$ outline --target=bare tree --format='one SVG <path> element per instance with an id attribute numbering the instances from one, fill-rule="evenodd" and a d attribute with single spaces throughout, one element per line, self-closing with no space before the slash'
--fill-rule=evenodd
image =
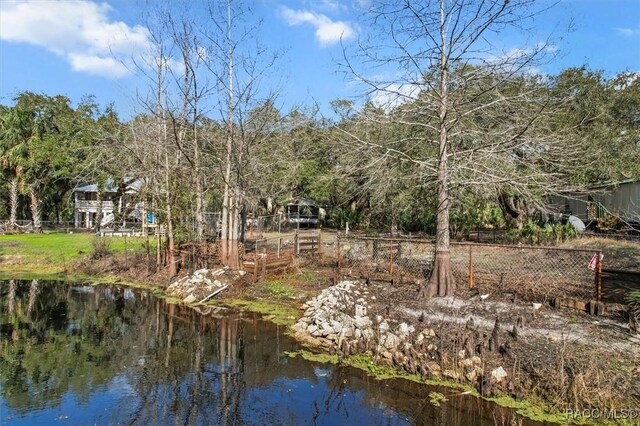
<path id="1" fill-rule="evenodd" d="M 541 119 L 557 101 L 550 97 L 544 79 L 535 75 L 535 65 L 554 51 L 547 39 L 530 41 L 530 45 L 516 49 L 502 41 L 505 34 L 531 34 L 535 17 L 542 13 L 539 2 L 532 0 L 481 0 L 385 1 L 373 1 L 370 8 L 368 25 L 375 34 L 389 34 L 388 38 L 361 39 L 354 56 L 345 50 L 344 60 L 348 71 L 367 87 L 367 94 L 378 108 L 364 108 L 356 119 L 371 124 L 399 127 L 394 134 L 385 133 L 381 140 L 365 136 L 360 132 L 342 129 L 350 140 L 356 139 L 369 153 L 368 167 L 384 167 L 388 158 L 396 164 L 411 165 L 411 178 L 422 185 L 433 186 L 437 203 L 436 256 L 431 276 L 420 292 L 427 297 L 451 295 L 455 292 L 455 281 L 451 270 L 449 246 L 450 210 L 457 194 L 466 191 L 483 194 L 499 194 L 507 188 L 517 193 L 529 194 L 536 189 L 559 182 L 559 168 L 550 164 L 561 159 L 559 137 L 543 128 L 550 122 Z M 359 70 L 373 65 L 375 78 Z"/>
<path id="2" fill-rule="evenodd" d="M 203 32 L 208 42 L 205 58 L 205 63 L 217 88 L 218 111 L 224 125 L 225 135 L 225 147 L 220 164 L 223 190 L 221 220 L 221 262 L 235 269 L 239 266 L 239 257 L 238 248 L 241 212 L 246 211 L 246 198 L 244 180 L 251 142 L 257 140 L 244 131 L 244 122 L 251 111 L 273 95 L 260 95 L 260 85 L 261 79 L 274 63 L 277 55 L 271 55 L 257 42 L 255 25 L 248 25 L 245 19 L 250 11 L 245 3 L 236 1 L 227 0 L 224 5 L 211 3 L 209 9 L 209 21 L 211 29 Z"/>

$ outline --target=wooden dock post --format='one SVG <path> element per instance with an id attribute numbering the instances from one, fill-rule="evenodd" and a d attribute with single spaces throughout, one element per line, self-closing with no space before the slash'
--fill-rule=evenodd
<path id="1" fill-rule="evenodd" d="M 472 246 L 469 246 L 469 289 L 472 289 L 474 286 L 474 270 L 473 253 Z"/>

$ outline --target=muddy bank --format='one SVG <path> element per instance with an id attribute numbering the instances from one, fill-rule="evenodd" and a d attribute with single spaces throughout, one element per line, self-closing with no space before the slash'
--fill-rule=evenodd
<path id="1" fill-rule="evenodd" d="M 559 311 L 546 306 L 536 309 L 530 304 L 511 303 L 477 296 L 469 299 L 439 298 L 417 301 L 415 297 L 400 301 L 390 285 L 353 281 L 343 281 L 323 291 L 304 305 L 304 314 L 293 327 L 297 339 L 342 355 L 368 354 L 375 363 L 399 368 L 424 379 L 445 379 L 470 385 L 482 395 L 487 397 L 508 396 L 516 400 L 533 400 L 557 411 L 571 408 L 636 407 L 640 406 L 640 340 L 629 333 L 624 324 L 571 311 Z"/>

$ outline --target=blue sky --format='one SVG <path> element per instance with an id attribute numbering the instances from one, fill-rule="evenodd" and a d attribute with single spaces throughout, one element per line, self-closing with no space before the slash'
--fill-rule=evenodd
<path id="1" fill-rule="evenodd" d="M 113 102 L 123 118 L 128 118 L 140 110 L 135 101 L 135 89 L 144 90 L 147 86 L 131 66 L 130 58 L 145 48 L 149 41 L 142 19 L 144 1 L 126 0 L 22 1 L 0 0 L 0 104 L 11 104 L 11 99 L 20 92 L 28 90 L 52 95 L 63 94 L 76 103 L 85 95 L 94 95 L 101 106 Z M 331 99 L 352 97 L 358 94 L 358 88 L 339 71 L 336 64 L 342 58 L 341 35 L 346 48 L 352 48 L 359 35 L 368 31 L 360 19 L 370 0 L 254 0 L 249 21 L 261 21 L 259 36 L 261 43 L 273 51 L 279 52 L 280 58 L 263 82 L 264 89 L 277 88 L 279 92 L 277 105 L 285 110 L 294 105 L 308 105 L 316 101 L 325 112 Z M 554 61 L 540 67 L 539 71 L 553 74 L 566 67 L 586 65 L 591 68 L 604 70 L 606 75 L 613 75 L 622 71 L 640 71 L 640 0 L 561 0 L 559 5 L 535 22 L 538 29 L 530 43 L 554 31 L 558 56 Z M 503 44 L 518 41 L 518 34 L 505 34 Z M 194 0 L 188 4 L 195 10 L 203 6 L 205 0 Z M 571 32 L 564 31 L 572 18 L 573 23 Z"/>

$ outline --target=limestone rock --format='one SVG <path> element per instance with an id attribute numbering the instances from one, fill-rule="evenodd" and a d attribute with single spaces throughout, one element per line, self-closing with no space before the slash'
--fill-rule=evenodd
<path id="1" fill-rule="evenodd" d="M 428 362 L 426 366 L 429 372 L 430 373 L 435 376 L 439 376 L 441 373 L 441 368 L 439 364 L 435 362 L 431 361 L 432 362 Z"/>
<path id="2" fill-rule="evenodd" d="M 396 335 L 392 333 L 388 333 L 385 338 L 384 341 L 384 347 L 391 350 L 397 348 L 400 342 L 400 340 Z"/>
<path id="3" fill-rule="evenodd" d="M 478 372 L 474 369 L 470 371 L 468 371 L 465 375 L 465 377 L 469 382 L 474 383 L 478 380 Z"/>
<path id="4" fill-rule="evenodd" d="M 405 336 L 415 331 L 415 328 L 412 326 L 410 326 L 403 322 L 403 323 L 400 324 L 398 328 L 398 333 L 401 335 Z"/>
<path id="5" fill-rule="evenodd" d="M 343 336 L 349 338 L 353 336 L 354 334 L 354 329 L 351 327 L 343 327 L 341 330 L 341 336 Z"/>
<path id="6" fill-rule="evenodd" d="M 436 334 L 434 330 L 429 328 L 425 328 L 421 333 L 425 338 L 434 337 L 436 336 Z"/>
<path id="7" fill-rule="evenodd" d="M 461 377 L 459 372 L 451 370 L 444 370 L 442 374 L 444 377 L 449 378 L 455 380 L 459 380 L 460 378 Z"/>
<path id="8" fill-rule="evenodd" d="M 502 366 L 497 367 L 499 368 L 494 369 L 491 373 L 491 377 L 493 382 L 499 383 L 503 381 L 507 376 L 507 373 Z"/>
<path id="9" fill-rule="evenodd" d="M 372 326 L 372 321 L 366 316 L 356 316 L 354 320 L 354 322 L 355 326 L 361 329 L 364 329 Z"/>
<path id="10" fill-rule="evenodd" d="M 355 314 L 356 318 L 359 317 L 365 317 L 367 314 L 367 310 L 365 306 L 361 304 L 356 304 L 355 307 Z"/>

